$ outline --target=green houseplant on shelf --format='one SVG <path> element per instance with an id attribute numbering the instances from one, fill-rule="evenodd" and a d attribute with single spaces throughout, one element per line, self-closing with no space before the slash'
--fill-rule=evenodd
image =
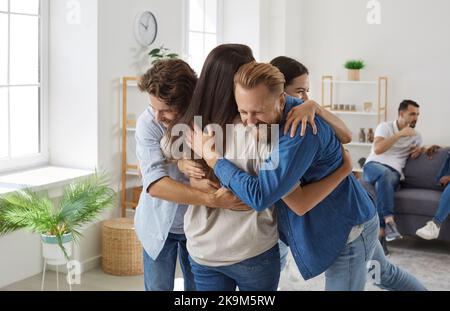
<path id="1" fill-rule="evenodd" d="M 360 79 L 360 70 L 366 67 L 364 61 L 360 60 L 349 60 L 345 63 L 344 67 L 348 70 L 348 80 L 351 81 L 359 81 Z"/>
<path id="2" fill-rule="evenodd" d="M 66 187 L 62 198 L 58 206 L 54 206 L 47 193 L 37 192 L 29 190 L 23 190 L 0 196 L 0 236 L 20 229 L 24 229 L 41 235 L 43 250 L 43 256 L 48 264 L 59 265 L 68 261 L 72 253 L 72 242 L 77 242 L 82 236 L 80 231 L 82 226 L 96 220 L 102 211 L 112 206 L 115 200 L 115 191 L 109 187 L 107 179 L 104 175 L 95 174 L 90 177 L 74 183 Z"/>
<path id="3" fill-rule="evenodd" d="M 170 53 L 170 49 L 166 48 L 162 45 L 161 47 L 157 48 L 151 50 L 148 54 L 150 57 L 151 65 L 153 65 L 160 60 L 165 59 L 172 59 L 177 58 L 180 56 L 178 54 L 174 53 Z"/>

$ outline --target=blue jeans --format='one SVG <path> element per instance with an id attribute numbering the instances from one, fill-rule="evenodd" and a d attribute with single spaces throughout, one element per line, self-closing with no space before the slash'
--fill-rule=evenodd
<path id="1" fill-rule="evenodd" d="M 174 287 L 174 283 L 177 257 L 178 255 L 184 278 L 184 291 L 196 291 L 195 284 L 188 257 L 189 257 L 186 246 L 186 239 L 185 235 L 173 234 L 170 233 L 161 252 L 156 260 L 154 260 L 144 251 L 144 275 L 145 291 L 173 291 Z"/>
<path id="2" fill-rule="evenodd" d="M 377 241 L 375 246 L 375 250 L 371 262 L 371 267 L 374 263 L 378 263 L 374 265 L 375 269 L 373 273 L 376 277 L 378 275 L 379 279 L 376 278 L 374 279 L 380 283 L 375 282 L 375 285 L 383 289 L 393 291 L 426 291 L 425 286 L 412 275 L 393 264 L 387 259 L 384 253 L 381 243 Z"/>
<path id="3" fill-rule="evenodd" d="M 364 166 L 363 175 L 363 180 L 375 186 L 375 188 L 377 199 L 376 205 L 381 225 L 383 228 L 385 224 L 384 219 L 394 215 L 394 197 L 395 191 L 400 182 L 400 174 L 392 168 L 377 162 L 369 162 Z"/>
<path id="4" fill-rule="evenodd" d="M 355 241 L 348 243 L 334 263 L 325 271 L 325 291 L 360 291 L 364 290 L 368 272 L 367 271 L 367 263 L 372 257 L 378 241 L 379 222 L 376 216 L 369 221 L 365 223 L 362 233 Z"/>
<path id="5" fill-rule="evenodd" d="M 289 248 L 283 241 L 279 240 L 278 242 L 280 255 L 280 271 L 283 271 L 286 265 L 287 258 L 289 250 Z"/>
<path id="6" fill-rule="evenodd" d="M 235 291 L 237 286 L 240 291 L 277 291 L 280 274 L 280 257 L 278 243 L 270 250 L 260 255 L 232 265 L 219 267 L 211 267 L 198 264 L 189 256 L 195 280 L 197 291 Z"/>
<path id="7" fill-rule="evenodd" d="M 325 273 L 326 279 L 326 285 L 325 287 L 327 291 L 360 291 L 364 290 L 368 274 L 368 270 L 367 265 L 370 261 L 375 270 L 371 270 L 371 275 L 380 276 L 374 280 L 379 281 L 376 285 L 384 289 L 394 291 L 425 291 L 426 289 L 415 277 L 391 263 L 386 257 L 378 237 L 378 231 L 379 223 L 377 217 L 364 224 L 364 229 L 361 235 L 354 241 L 348 244 L 336 261 Z"/>
<path id="8" fill-rule="evenodd" d="M 433 220 L 440 225 L 443 223 L 450 213 L 450 185 L 447 185 L 441 197 L 438 210 L 435 215 L 435 216 Z"/>

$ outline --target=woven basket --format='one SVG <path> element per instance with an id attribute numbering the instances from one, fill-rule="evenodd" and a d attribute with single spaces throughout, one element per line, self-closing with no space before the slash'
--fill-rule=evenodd
<path id="1" fill-rule="evenodd" d="M 135 232 L 133 219 L 123 218 L 103 222 L 102 229 L 102 270 L 106 273 L 118 276 L 130 276 L 143 274 L 143 250 Z"/>

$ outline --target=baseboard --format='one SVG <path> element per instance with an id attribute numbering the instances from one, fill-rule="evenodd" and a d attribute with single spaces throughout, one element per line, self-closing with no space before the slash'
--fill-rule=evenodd
<path id="1" fill-rule="evenodd" d="M 102 256 L 98 255 L 85 260 L 81 262 L 81 273 L 84 273 L 88 271 L 96 268 L 100 266 L 101 266 L 101 260 Z M 65 266 L 58 266 L 58 271 L 62 273 L 67 273 L 67 267 Z M 56 271 L 56 266 L 47 265 L 47 270 L 52 271 Z"/>

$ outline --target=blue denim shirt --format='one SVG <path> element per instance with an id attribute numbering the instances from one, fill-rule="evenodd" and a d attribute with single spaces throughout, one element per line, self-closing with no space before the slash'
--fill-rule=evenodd
<path id="1" fill-rule="evenodd" d="M 160 146 L 161 140 L 165 134 L 165 128 L 156 121 L 150 108 L 147 108 L 137 121 L 136 134 L 136 152 L 140 167 L 142 176 L 143 189 L 135 215 L 135 227 L 136 233 L 144 248 L 148 255 L 154 259 L 158 257 L 163 247 L 178 213 L 186 210 L 187 206 L 178 204 L 152 197 L 146 192 L 150 185 L 164 177 L 169 177 L 177 181 L 185 183 L 187 179 L 178 169 L 176 164 L 168 162 L 163 153 Z"/>
<path id="2" fill-rule="evenodd" d="M 346 178 L 325 200 L 304 216 L 299 216 L 292 212 L 281 199 L 286 195 L 300 182 L 304 185 L 320 180 L 332 173 L 342 165 L 343 159 L 340 143 L 331 127 L 318 116 L 316 123 L 318 130 L 318 134 L 313 136 L 311 126 L 307 127 L 307 133 L 304 137 L 300 137 L 300 127 L 295 138 L 291 138 L 280 133 L 279 144 L 273 151 L 269 158 L 262 166 L 258 176 L 252 176 L 240 170 L 230 162 L 225 159 L 219 160 L 214 169 L 223 186 L 228 188 L 245 203 L 257 211 L 261 211 L 275 204 L 278 217 L 278 224 L 281 237 L 289 244 L 300 272 L 305 280 L 312 278 L 322 273 L 332 265 L 346 245 L 349 234 L 353 227 L 364 223 L 373 218 L 376 212 L 375 208 L 367 193 L 353 175 Z M 295 106 L 302 103 L 297 99 L 287 96 L 284 116 L 279 129 L 283 129 L 286 115 Z"/>

